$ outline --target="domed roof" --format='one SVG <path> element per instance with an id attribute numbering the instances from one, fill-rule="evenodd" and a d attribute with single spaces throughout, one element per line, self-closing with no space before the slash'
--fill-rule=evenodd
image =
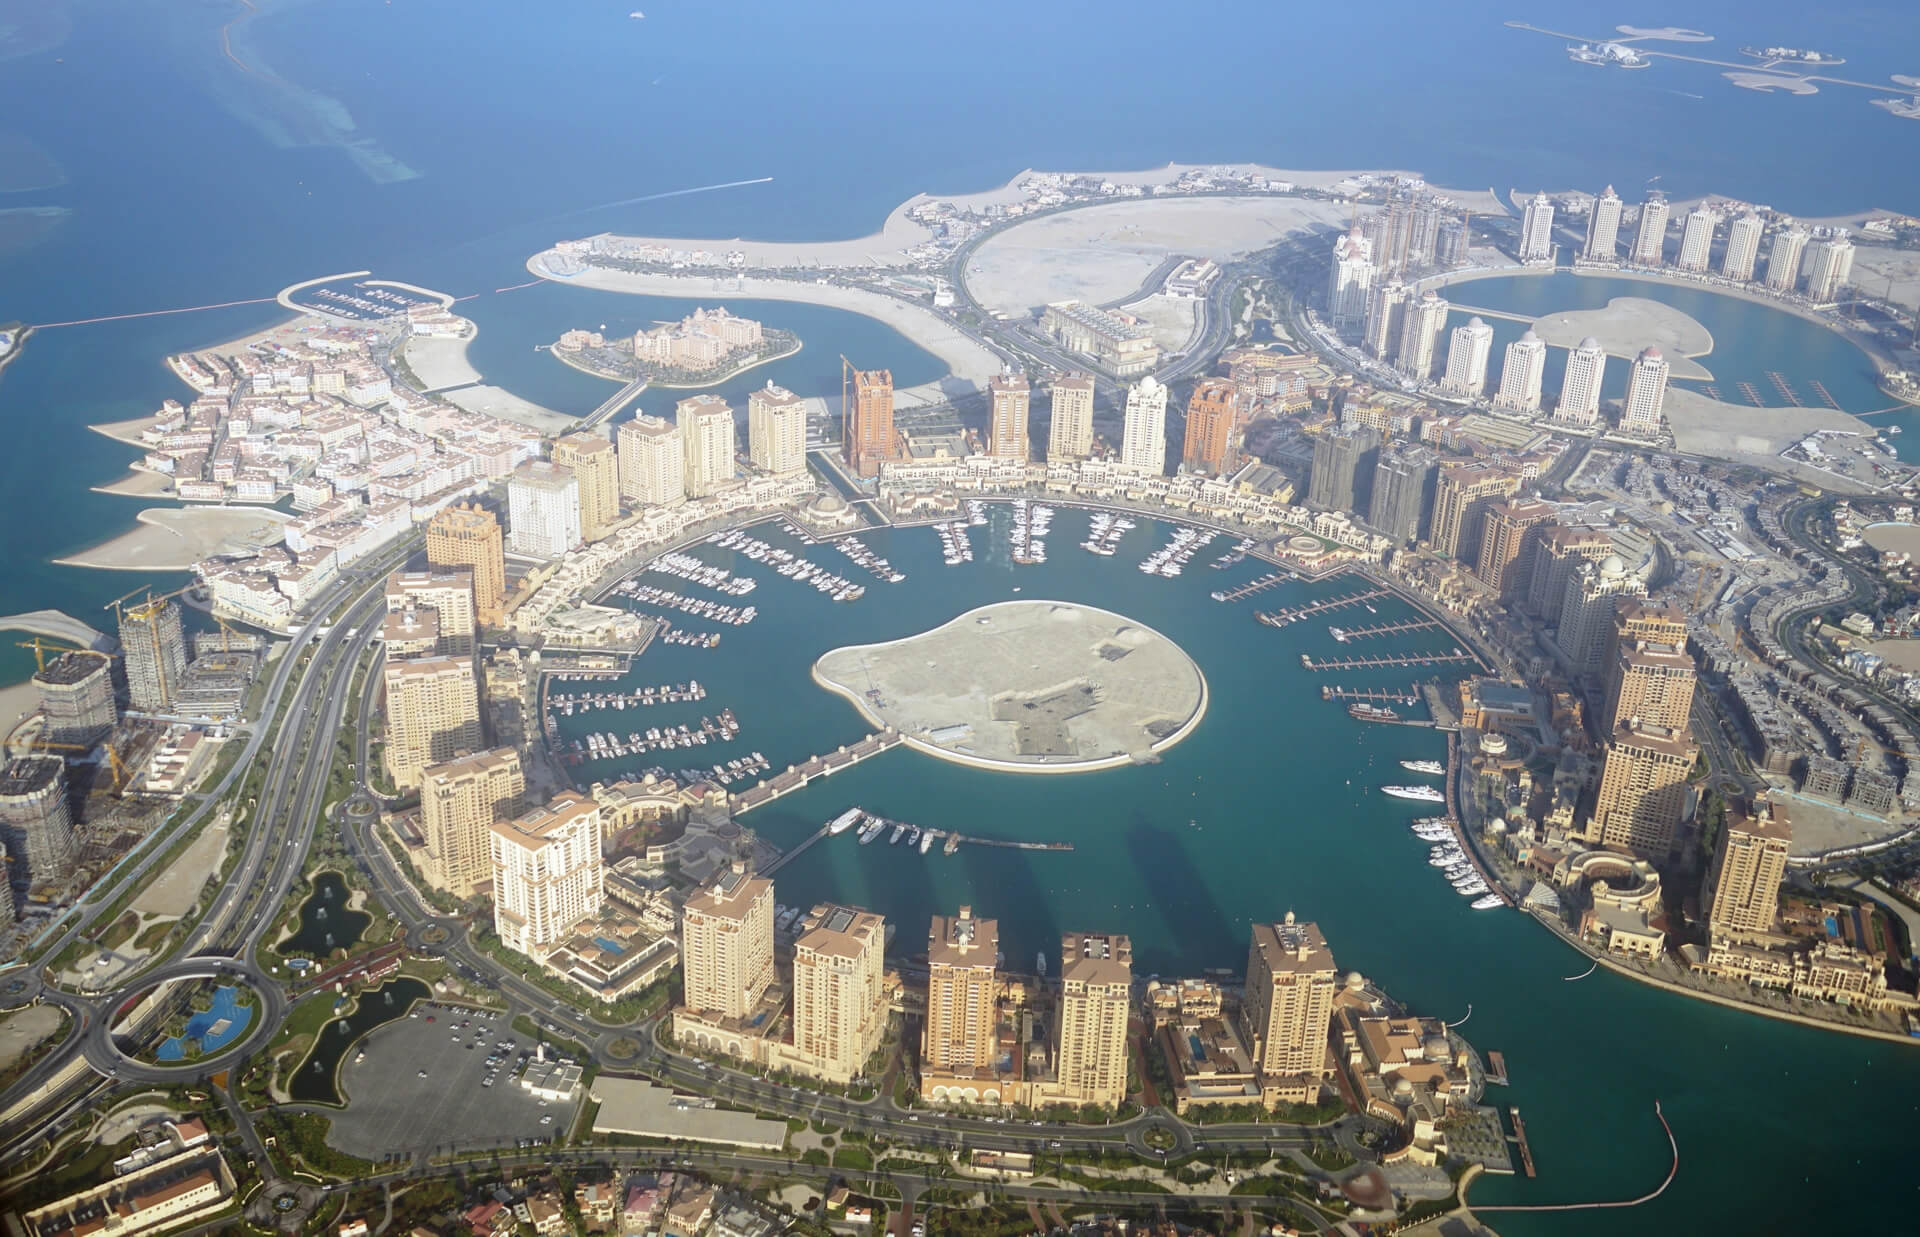
<path id="1" fill-rule="evenodd" d="M 1444 1058 L 1450 1054 L 1450 1046 L 1446 1038 L 1441 1035 L 1433 1035 L 1426 1039 L 1423 1046 L 1426 1054 L 1430 1059 Z"/>
<path id="2" fill-rule="evenodd" d="M 1594 351 L 1603 350 L 1601 343 L 1595 336 L 1589 336 L 1580 341 L 1579 348 L 1584 351 Z"/>
<path id="3" fill-rule="evenodd" d="M 1345 981 L 1346 986 L 1349 990 L 1358 991 L 1364 988 L 1365 984 L 1364 976 L 1359 971 L 1353 971 L 1348 974 Z"/>
<path id="4" fill-rule="evenodd" d="M 1482 328 L 1486 325 L 1481 317 L 1477 316 L 1471 316 L 1467 325 L 1470 328 Z"/>
<path id="5" fill-rule="evenodd" d="M 1600 563 L 1599 570 L 1601 575 L 1609 577 L 1618 577 L 1626 574 L 1627 566 L 1624 559 L 1616 553 L 1607 555 Z"/>
<path id="6" fill-rule="evenodd" d="M 1395 1079 L 1393 1089 L 1396 1095 L 1409 1096 L 1413 1093 L 1413 1084 L 1408 1078 L 1401 1076 Z"/>
<path id="7" fill-rule="evenodd" d="M 1655 346 L 1649 346 L 1639 354 L 1641 359 L 1648 360 L 1658 360 L 1662 359 L 1662 352 Z"/>
<path id="8" fill-rule="evenodd" d="M 1520 338 L 1520 342 L 1525 343 L 1540 342 L 1540 338 L 1535 331 L 1530 326 L 1523 334 Z"/>

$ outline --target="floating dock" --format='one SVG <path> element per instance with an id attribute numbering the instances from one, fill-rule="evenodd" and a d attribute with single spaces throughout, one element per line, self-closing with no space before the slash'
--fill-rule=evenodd
<path id="1" fill-rule="evenodd" d="M 1517 1107 L 1510 1107 L 1509 1112 L 1515 1132 L 1513 1138 L 1518 1148 L 1524 1173 L 1529 1179 L 1537 1176 L 1534 1161 L 1531 1154 L 1523 1120 Z"/>
<path id="2" fill-rule="evenodd" d="M 1211 595 L 1214 600 L 1224 602 L 1234 601 L 1274 587 L 1294 576 L 1288 572 L 1273 572 L 1230 590 L 1216 590 Z"/>
<path id="3" fill-rule="evenodd" d="M 1738 381 L 1736 385 L 1748 402 L 1757 407 L 1761 407 L 1765 404 L 1758 391 L 1750 382 Z"/>
<path id="4" fill-rule="evenodd" d="M 1804 406 L 1802 401 L 1781 372 L 1775 371 L 1766 371 L 1766 375 L 1780 395 L 1790 404 L 1797 407 Z"/>
<path id="5" fill-rule="evenodd" d="M 1489 1066 L 1486 1077 L 1487 1082 L 1494 1085 L 1507 1085 L 1509 1080 L 1506 1063 L 1503 1053 L 1497 1050 L 1489 1050 L 1487 1055 Z"/>
<path id="6" fill-rule="evenodd" d="M 1329 629 L 1336 639 L 1345 642 L 1443 628 L 1438 621 L 1422 619 L 1391 623 L 1361 628 Z"/>
<path id="7" fill-rule="evenodd" d="M 1387 589 L 1375 589 L 1343 597 L 1329 599 L 1299 607 L 1269 612 L 1256 612 L 1255 617 L 1264 624 L 1276 627 L 1283 627 L 1315 615 L 1369 602 L 1390 595 Z"/>
<path id="8" fill-rule="evenodd" d="M 1301 654 L 1301 662 L 1304 668 L 1316 672 L 1367 668 L 1423 666 L 1474 660 L 1473 655 L 1457 649 L 1451 652 L 1386 655 L 1316 661 L 1308 654 Z"/>
<path id="9" fill-rule="evenodd" d="M 1814 379 L 1809 379 L 1808 384 L 1818 398 L 1828 407 L 1835 410 L 1841 410 L 1840 406 L 1821 381 Z"/>
<path id="10" fill-rule="evenodd" d="M 1322 686 L 1322 699 L 1332 701 L 1365 702 L 1383 704 L 1400 704 L 1411 705 L 1417 703 L 1418 697 L 1414 688 L 1402 689 L 1350 689 L 1339 686 Z"/>

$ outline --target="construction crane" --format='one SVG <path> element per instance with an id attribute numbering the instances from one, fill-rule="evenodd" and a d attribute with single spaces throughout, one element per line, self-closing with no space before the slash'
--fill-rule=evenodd
<path id="1" fill-rule="evenodd" d="M 114 774 L 112 793 L 119 796 L 130 778 L 130 774 L 110 742 L 97 745 L 106 753 L 108 762 Z M 93 746 L 59 742 L 39 737 L 27 741 L 30 748 L 82 754 L 88 754 L 95 750 Z"/>
<path id="2" fill-rule="evenodd" d="M 37 673 L 44 673 L 46 666 L 45 653 L 50 650 L 63 655 L 69 652 L 87 652 L 92 650 L 76 644 L 45 639 L 37 635 L 30 640 L 18 642 L 16 646 L 26 649 L 32 649 L 36 655 Z"/>
<path id="3" fill-rule="evenodd" d="M 129 688 L 134 688 L 132 678 L 136 660 L 150 665 L 155 676 L 159 699 L 163 702 L 171 700 L 175 685 L 169 681 L 168 659 L 159 618 L 169 601 L 193 589 L 193 585 L 186 586 L 155 596 L 150 586 L 133 590 L 103 607 L 115 611 L 122 645 L 122 653 L 129 679 Z M 144 645 L 136 656 L 127 638 L 129 618 L 143 628 Z M 186 662 L 183 633 L 180 661 Z M 137 596 L 142 599 L 128 606 L 128 600 Z"/>

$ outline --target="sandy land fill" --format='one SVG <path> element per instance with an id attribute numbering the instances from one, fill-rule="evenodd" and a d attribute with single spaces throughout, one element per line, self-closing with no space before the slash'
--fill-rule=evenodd
<path id="1" fill-rule="evenodd" d="M 576 426 L 580 417 L 567 415 L 531 402 L 502 388 L 489 385 L 475 385 L 442 392 L 441 397 L 463 409 L 522 425 L 548 436 L 567 432 Z M 584 416 L 588 410 L 583 409 L 580 416 Z"/>
<path id="2" fill-rule="evenodd" d="M 151 508 L 138 513 L 138 527 L 79 554 L 55 561 L 63 565 L 116 570 L 157 571 L 186 570 L 202 559 L 222 555 L 250 554 L 283 540 L 282 526 L 291 517 L 265 507 L 193 507 L 189 508 Z"/>
<path id="3" fill-rule="evenodd" d="M 156 877 L 147 884 L 129 906 L 129 910 L 161 918 L 180 918 L 193 909 L 207 880 L 218 869 L 227 844 L 231 826 L 223 811 L 217 819 L 209 823 L 183 852 Z"/>
<path id="4" fill-rule="evenodd" d="M 8 733 L 25 717 L 39 709 L 39 695 L 30 680 L 0 688 L 0 734 Z"/>
<path id="5" fill-rule="evenodd" d="M 124 478 L 107 484 L 91 487 L 94 492 L 147 499 L 168 496 L 173 490 L 172 479 L 166 474 L 135 468 Z"/>
<path id="6" fill-rule="evenodd" d="M 144 448 L 148 445 L 139 438 L 141 433 L 157 424 L 161 416 L 156 413 L 147 416 L 120 421 L 92 425 L 87 428 L 117 441 Z"/>
<path id="7" fill-rule="evenodd" d="M 469 363 L 467 355 L 469 345 L 477 330 L 462 338 L 410 336 L 403 346 L 402 355 L 404 362 L 421 384 L 420 390 L 429 393 L 482 382 L 484 376 Z"/>
<path id="8" fill-rule="evenodd" d="M 64 1011 L 51 1004 L 29 1006 L 0 1017 L 0 1069 L 9 1068 L 22 1059 L 36 1046 L 58 1031 L 64 1020 Z"/>
<path id="9" fill-rule="evenodd" d="M 1714 375 L 1692 358 L 1711 353 L 1714 341 L 1708 329 L 1694 318 L 1659 301 L 1636 297 L 1612 298 L 1604 308 L 1551 314 L 1533 321 L 1536 333 L 1550 345 L 1572 349 L 1589 337 L 1597 338 L 1610 357 L 1631 359 L 1647 346 L 1659 347 L 1670 365 L 1671 378 L 1710 381 Z"/>
<path id="10" fill-rule="evenodd" d="M 627 237 L 634 242 L 678 249 L 742 253 L 749 268 L 898 266 L 905 263 L 904 251 L 933 239 L 930 231 L 907 216 L 910 210 L 927 202 L 944 201 L 965 211 L 1029 201 L 1029 194 L 1017 186 L 1030 176 L 1052 174 L 1029 169 L 1015 175 L 1002 186 L 971 194 L 918 194 L 892 209 L 878 231 L 856 239 L 814 242 L 776 242 L 715 238 Z M 1172 183 L 1188 171 L 1221 171 L 1243 175 L 1260 174 L 1276 181 L 1289 181 L 1300 187 L 1330 190 L 1357 176 L 1418 176 L 1411 172 L 1374 172 L 1347 170 L 1311 171 L 1276 169 L 1256 164 L 1169 164 L 1160 168 L 1132 171 L 1064 171 L 1058 175 L 1095 177 L 1117 185 L 1153 186 Z M 1503 209 L 1490 190 L 1442 190 L 1464 208 L 1480 213 Z M 1163 205 L 1193 199 L 1158 199 Z"/>
<path id="11" fill-rule="evenodd" d="M 1779 457 L 1778 453 L 1815 430 L 1835 430 L 1872 435 L 1873 427 L 1848 413 L 1824 408 L 1782 406 L 1758 408 L 1716 401 L 1686 388 L 1670 387 L 1663 406 L 1678 449 L 1685 453 L 1756 465 L 1774 471 L 1786 471 L 1797 478 L 1831 489 L 1865 491 L 1871 487 Z"/>
<path id="12" fill-rule="evenodd" d="M 1323 201 L 1267 196 L 1189 197 L 1128 199 L 1050 214 L 1002 228 L 973 252 L 964 276 L 969 292 L 990 310 L 1026 314 L 1048 303 L 1070 299 L 1103 305 L 1132 298 L 1155 269 L 1171 257 L 1205 257 L 1221 262 L 1274 245 L 1289 235 L 1311 228 L 1336 229 L 1350 222 L 1352 208 Z"/>
<path id="13" fill-rule="evenodd" d="M 808 302 L 859 313 L 883 322 L 939 358 L 954 377 L 976 389 L 1001 370 L 999 358 L 986 347 L 969 338 L 927 308 L 884 294 L 829 284 L 746 277 L 718 279 L 708 276 L 681 276 L 633 273 L 590 267 L 575 277 L 555 282 L 639 295 L 731 300 L 765 299 Z M 528 264 L 533 274 L 545 276 L 537 255 Z M 906 403 L 905 392 L 896 392 L 897 402 Z M 452 392 L 447 397 L 457 401 L 462 392 Z"/>

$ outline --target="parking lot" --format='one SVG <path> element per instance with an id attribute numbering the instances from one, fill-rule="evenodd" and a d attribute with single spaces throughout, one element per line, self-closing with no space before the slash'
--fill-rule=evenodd
<path id="1" fill-rule="evenodd" d="M 375 1029 L 357 1052 L 340 1065 L 340 1083 L 348 1108 L 334 1118 L 330 1142 L 341 1151 L 376 1160 L 390 1153 L 430 1150 L 438 1144 L 455 1141 L 472 1148 L 559 1137 L 569 1129 L 579 1100 L 541 1102 L 516 1082 L 523 1052 L 532 1052 L 533 1044 L 512 1030 L 507 1017 L 442 1005 L 420 1004 L 409 1017 Z M 486 1061 L 498 1052 L 497 1070 Z M 493 1085 L 483 1085 L 491 1072 Z"/>

